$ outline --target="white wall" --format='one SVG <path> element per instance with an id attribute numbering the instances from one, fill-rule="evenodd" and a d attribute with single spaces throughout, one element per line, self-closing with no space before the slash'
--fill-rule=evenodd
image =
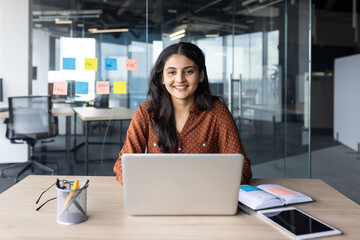
<path id="1" fill-rule="evenodd" d="M 3 78 L 3 83 L 4 95 L 3 102 L 0 102 L 0 107 L 8 107 L 7 98 L 11 96 L 28 95 L 28 75 L 29 53 L 29 0 L 0 0 L 0 78 Z M 9 140 L 5 138 L 6 125 L 2 124 L 3 119 L 0 119 L 0 163 L 9 162 L 23 162 L 27 160 L 27 144 L 11 144 Z"/>
<path id="2" fill-rule="evenodd" d="M 33 59 L 32 65 L 37 67 L 37 80 L 32 80 L 32 95 L 47 95 L 48 72 L 49 70 L 49 42 L 50 34 L 47 32 L 38 29 L 34 29 L 32 34 L 33 36 L 33 49 L 32 54 L 33 52 L 32 61 Z"/>
<path id="3" fill-rule="evenodd" d="M 360 54 L 335 59 L 334 70 L 334 139 L 338 137 L 338 141 L 351 148 L 356 151 L 358 151 L 358 143 L 360 143 Z"/>

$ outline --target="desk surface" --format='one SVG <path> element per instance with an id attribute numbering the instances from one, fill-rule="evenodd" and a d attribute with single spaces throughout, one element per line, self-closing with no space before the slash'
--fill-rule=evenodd
<path id="1" fill-rule="evenodd" d="M 73 116 L 74 114 L 74 112 L 72 108 L 70 107 L 66 107 L 64 108 L 52 108 L 52 114 L 55 116 Z M 0 112 L 0 118 L 9 118 L 9 112 L 7 111 L 3 112 Z"/>
<path id="2" fill-rule="evenodd" d="M 249 216 L 239 213 L 233 216 L 131 216 L 124 214 L 123 197 L 123 188 L 113 177 L 59 176 L 29 176 L 0 195 L 0 239 L 7 239 L 99 239 L 222 239 L 290 239 L 288 235 L 262 219 L 253 210 Z M 250 184 L 255 185 L 263 183 L 276 183 L 304 193 L 314 198 L 316 202 L 294 205 L 294 206 L 341 230 L 344 234 L 339 237 L 331 237 L 327 239 L 357 239 L 360 235 L 360 206 L 320 180 L 314 179 L 255 179 Z M 56 201 L 51 201 L 38 212 L 35 211 L 36 207 L 35 202 L 42 191 L 55 182 L 56 177 L 60 179 L 73 180 L 77 179 L 81 180 L 90 179 L 87 200 L 88 220 L 80 224 L 69 226 L 59 225 L 56 220 Z M 40 204 L 57 195 L 54 187 L 43 195 Z"/>
<path id="3" fill-rule="evenodd" d="M 52 108 L 52 114 L 55 116 L 73 116 L 74 114 L 74 112 L 72 108 L 70 107 L 62 107 L 60 108 Z"/>
<path id="4" fill-rule="evenodd" d="M 109 120 L 131 120 L 135 112 L 135 111 L 132 110 L 127 108 L 122 107 L 108 108 L 83 107 L 75 107 L 73 109 L 80 118 L 84 121 L 88 121 Z"/>
<path id="5" fill-rule="evenodd" d="M 281 105 L 277 104 L 242 104 L 242 108 L 247 109 L 251 109 L 260 111 L 269 112 L 276 114 L 282 114 L 299 115 L 303 115 L 305 114 L 304 109 L 304 104 L 290 104 L 284 105 L 286 106 L 282 108 Z"/>

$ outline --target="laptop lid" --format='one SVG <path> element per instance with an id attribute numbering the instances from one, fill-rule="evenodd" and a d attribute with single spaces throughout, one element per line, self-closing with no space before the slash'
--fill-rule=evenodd
<path id="1" fill-rule="evenodd" d="M 243 160 L 243 155 L 239 154 L 124 154 L 122 157 L 122 163 L 124 194 L 125 213 L 132 215 L 232 215 L 236 213 L 237 209 L 238 196 L 241 179 Z"/>

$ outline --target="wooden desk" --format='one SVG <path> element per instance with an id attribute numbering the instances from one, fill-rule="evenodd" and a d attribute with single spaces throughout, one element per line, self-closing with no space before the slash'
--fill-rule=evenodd
<path id="1" fill-rule="evenodd" d="M 52 112 L 53 116 L 63 116 L 70 117 L 74 115 L 74 113 L 73 109 L 69 107 L 64 107 L 66 108 L 52 108 Z M 9 118 L 9 112 L 7 111 L 3 112 L 0 112 L 0 118 Z"/>
<path id="2" fill-rule="evenodd" d="M 284 107 L 279 106 L 279 104 L 252 104 L 254 105 L 247 104 L 243 104 L 242 107 L 246 109 L 252 109 L 262 111 L 267 111 L 276 114 L 280 114 L 299 115 L 303 115 L 305 114 L 304 109 L 304 104 L 288 104 Z"/>
<path id="3" fill-rule="evenodd" d="M 0 112 L 0 118 L 4 118 L 5 119 L 9 117 L 9 112 L 7 111 L 3 111 L 5 112 Z"/>
<path id="4" fill-rule="evenodd" d="M 261 218 L 252 210 L 248 216 L 240 212 L 233 216 L 131 216 L 124 214 L 123 193 L 122 187 L 113 177 L 39 176 L 29 176 L 0 195 L 0 239 L 118 239 L 207 239 L 277 239 L 291 239 L 287 234 Z M 276 183 L 304 193 L 314 198 L 316 202 L 294 205 L 294 206 L 337 228 L 342 231 L 344 235 L 320 239 L 359 239 L 360 233 L 360 206 L 320 180 L 314 179 L 255 179 L 250 184 L 255 185 L 263 183 Z M 89 219 L 81 224 L 66 226 L 58 224 L 56 220 L 56 200 L 48 203 L 38 212 L 34 211 L 37 206 L 35 202 L 43 190 L 55 182 L 56 177 L 60 179 L 73 180 L 77 179 L 81 180 L 90 179 L 87 195 L 87 210 Z M 44 194 L 39 204 L 57 195 L 54 187 Z"/>
<path id="5" fill-rule="evenodd" d="M 89 138 L 88 134 L 89 130 L 89 123 L 92 121 L 99 121 L 103 120 L 116 121 L 120 121 L 120 142 L 121 144 L 122 122 L 124 120 L 131 120 L 135 112 L 130 109 L 122 107 L 110 108 L 106 108 L 84 107 L 75 107 L 73 109 L 75 113 L 74 122 L 75 120 L 75 145 L 76 147 L 76 118 L 78 115 L 83 122 L 85 130 L 85 174 L 88 175 L 88 150 Z M 74 156 L 74 160 L 76 161 L 76 149 L 75 147 Z"/>
<path id="6" fill-rule="evenodd" d="M 74 116 L 74 112 L 72 108 L 70 107 L 64 107 L 59 108 L 52 108 L 52 114 L 55 116 L 62 116 L 69 117 Z"/>

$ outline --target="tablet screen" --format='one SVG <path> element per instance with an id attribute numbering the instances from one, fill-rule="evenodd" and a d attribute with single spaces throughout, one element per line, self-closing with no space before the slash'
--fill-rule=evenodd
<path id="1" fill-rule="evenodd" d="M 302 235 L 307 234 L 324 232 L 333 230 L 333 229 L 316 220 L 305 214 L 301 212 L 296 209 L 290 209 L 292 210 L 287 210 L 275 212 L 263 213 L 263 215 L 267 217 L 281 226 L 296 235 Z"/>

